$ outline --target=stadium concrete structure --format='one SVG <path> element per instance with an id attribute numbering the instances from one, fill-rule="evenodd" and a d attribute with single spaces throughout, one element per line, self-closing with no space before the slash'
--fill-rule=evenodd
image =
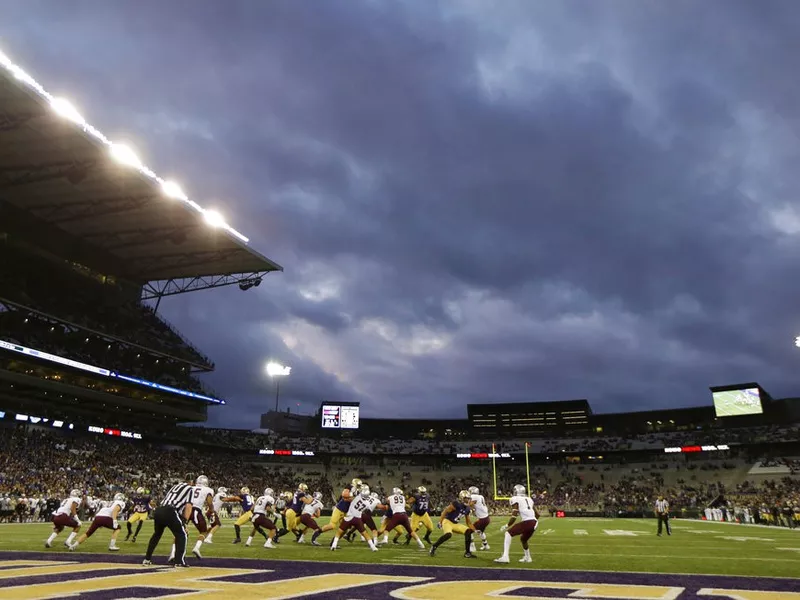
<path id="1" fill-rule="evenodd" d="M 103 424 L 100 416 L 114 414 L 113 426 L 125 426 L 135 422 L 203 422 L 209 405 L 225 401 L 203 387 L 191 374 L 213 370 L 213 362 L 189 343 L 176 329 L 157 315 L 158 301 L 167 296 L 230 285 L 246 290 L 259 285 L 266 274 L 283 269 L 248 246 L 246 237 L 228 225 L 217 212 L 203 208 L 188 197 L 177 183 L 163 179 L 140 162 L 132 148 L 108 139 L 63 99 L 54 96 L 0 52 L 0 409 L 61 423 L 81 420 Z M 143 303 L 155 300 L 155 310 Z"/>

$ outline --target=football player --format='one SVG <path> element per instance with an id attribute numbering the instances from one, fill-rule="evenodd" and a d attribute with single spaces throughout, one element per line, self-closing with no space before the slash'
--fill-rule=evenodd
<path id="1" fill-rule="evenodd" d="M 98 528 L 106 528 L 112 530 L 108 551 L 119 551 L 120 549 L 116 544 L 116 539 L 120 531 L 120 527 L 117 519 L 125 507 L 126 500 L 124 494 L 117 493 L 112 502 L 98 510 L 87 532 L 80 536 L 76 543 L 69 544 L 69 550 L 74 551 L 81 544 L 87 540 Z"/>
<path id="2" fill-rule="evenodd" d="M 225 502 L 240 502 L 242 511 L 239 517 L 234 524 L 235 535 L 234 544 L 241 543 L 241 527 L 251 521 L 253 515 L 252 511 L 254 504 L 249 488 L 245 486 L 240 489 L 240 494 L 237 496 L 232 496 L 225 498 Z"/>
<path id="3" fill-rule="evenodd" d="M 152 499 L 143 486 L 136 489 L 136 494 L 133 498 L 133 511 L 127 521 L 127 533 L 125 541 L 132 540 L 130 541 L 135 542 L 144 522 L 147 520 L 150 509 L 154 508 Z M 137 522 L 137 527 L 135 533 L 132 533 L 132 525 Z"/>
<path id="4" fill-rule="evenodd" d="M 428 543 L 432 543 L 430 537 L 433 530 L 433 524 L 429 513 L 431 505 L 429 496 L 427 490 L 424 486 L 419 486 L 414 494 L 408 498 L 408 503 L 412 505 L 412 510 L 411 523 L 412 531 L 417 531 L 422 524 L 428 529 L 423 539 Z M 410 535 L 406 541 L 407 545 L 410 540 Z"/>
<path id="5" fill-rule="evenodd" d="M 509 500 L 512 508 L 512 515 L 508 523 L 501 528 L 501 532 L 505 532 L 504 543 L 504 551 L 501 557 L 494 560 L 499 563 L 509 563 L 509 553 L 513 537 L 520 536 L 524 554 L 520 562 L 531 563 L 532 559 L 530 553 L 528 541 L 538 527 L 538 523 L 532 498 L 527 495 L 525 487 L 517 484 L 514 488 L 514 496 Z M 519 522 L 515 524 L 519 516 Z"/>
<path id="6" fill-rule="evenodd" d="M 224 487 L 219 487 L 212 500 L 212 504 L 213 510 L 207 513 L 208 522 L 210 529 L 204 541 L 206 544 L 213 544 L 213 535 L 221 526 L 221 519 L 220 517 L 223 505 L 228 495 L 228 490 Z"/>
<path id="7" fill-rule="evenodd" d="M 465 558 L 477 558 L 470 550 L 474 529 L 469 516 L 471 512 L 470 499 L 470 494 L 466 489 L 459 492 L 458 499 L 454 501 L 442 512 L 438 526 L 443 531 L 443 535 L 433 544 L 430 550 L 430 555 L 434 556 L 437 548 L 450 539 L 454 533 L 465 535 Z M 465 519 L 465 525 L 458 522 L 463 516 Z"/>
<path id="8" fill-rule="evenodd" d="M 276 533 L 276 528 L 274 522 L 270 517 L 274 512 L 273 508 L 275 504 L 274 491 L 270 488 L 266 488 L 263 494 L 257 499 L 253 509 L 253 515 L 252 522 L 253 528 L 245 544 L 249 548 L 256 532 L 260 533 L 265 539 L 264 548 L 274 548 L 272 541 Z"/>
<path id="9" fill-rule="evenodd" d="M 372 537 L 371 532 L 367 529 L 362 521 L 363 512 L 370 506 L 370 488 L 366 485 L 362 485 L 359 495 L 352 500 L 346 516 L 339 526 L 331 545 L 331 550 L 337 550 L 339 539 L 351 528 L 357 529 L 366 540 L 372 551 L 377 551 L 378 549 Z"/>
<path id="10" fill-rule="evenodd" d="M 354 478 L 351 482 L 351 487 L 343 489 L 339 500 L 333 510 L 328 524 L 324 525 L 321 530 L 323 533 L 332 530 L 337 530 L 348 511 L 353 498 L 358 495 L 360 489 L 363 484 L 360 479 Z"/>
<path id="11" fill-rule="evenodd" d="M 324 507 L 322 500 L 323 496 L 321 492 L 314 492 L 310 503 L 305 504 L 300 515 L 300 520 L 302 524 L 306 529 L 310 529 L 314 531 L 311 542 L 314 546 L 320 546 L 316 539 L 322 532 L 316 521 Z"/>
<path id="12" fill-rule="evenodd" d="M 469 488 L 471 504 L 477 520 L 474 524 L 475 529 L 482 541 L 482 545 L 481 550 L 488 550 L 490 549 L 485 532 L 491 521 L 489 514 L 489 510 L 483 495 L 481 495 L 478 487 L 473 486 Z M 469 550 L 475 552 L 474 542 Z"/>
<path id="13" fill-rule="evenodd" d="M 62 501 L 59 507 L 53 514 L 52 520 L 53 524 L 53 532 L 46 541 L 45 546 L 50 549 L 52 543 L 64 528 L 71 528 L 72 531 L 65 542 L 65 546 L 69 547 L 71 545 L 78 533 L 82 524 L 77 515 L 77 510 L 83 501 L 83 493 L 77 489 L 73 489 L 69 497 Z"/>

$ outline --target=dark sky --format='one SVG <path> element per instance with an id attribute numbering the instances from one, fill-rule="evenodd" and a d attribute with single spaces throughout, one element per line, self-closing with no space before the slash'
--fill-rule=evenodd
<path id="1" fill-rule="evenodd" d="M 792 343 L 800 328 L 800 76 L 800 1 L 518 1 L 138 0 L 128 2 L 3 0 L 0 47 L 55 93 L 70 98 L 89 120 L 113 139 L 129 141 L 157 173 L 176 178 L 200 205 L 217 208 L 262 252 L 286 268 L 246 294 L 233 287 L 165 300 L 163 313 L 218 363 L 210 382 L 231 404 L 213 412 L 211 423 L 251 428 L 275 397 L 263 365 L 271 358 L 293 366 L 282 386 L 282 403 L 308 412 L 321 400 L 360 400 L 365 416 L 464 417 L 466 402 L 588 398 L 597 412 L 710 404 L 709 386 L 757 380 L 776 397 L 797 395 L 800 352 Z"/>

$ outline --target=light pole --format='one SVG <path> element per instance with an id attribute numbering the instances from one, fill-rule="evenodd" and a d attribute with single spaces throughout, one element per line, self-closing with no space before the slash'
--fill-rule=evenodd
<path id="1" fill-rule="evenodd" d="M 275 381 L 276 387 L 275 412 L 277 412 L 279 407 L 279 396 L 280 386 L 279 388 L 280 377 L 289 375 L 291 371 L 291 367 L 281 365 L 280 363 L 270 362 L 266 366 L 267 374 Z"/>

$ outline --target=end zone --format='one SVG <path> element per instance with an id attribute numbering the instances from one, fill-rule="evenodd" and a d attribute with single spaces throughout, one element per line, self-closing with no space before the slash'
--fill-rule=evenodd
<path id="1" fill-rule="evenodd" d="M 86 554 L 55 558 L 49 553 L 0 552 L 0 586 L 3 600 L 35 600 L 71 596 L 95 600 L 135 598 L 246 598 L 337 600 L 356 598 L 367 600 L 390 598 L 402 600 L 475 600 L 492 598 L 525 599 L 581 598 L 587 600 L 613 599 L 622 600 L 707 600 L 711 598 L 727 598 L 731 600 L 800 600 L 800 580 L 794 579 L 635 573 L 544 571 L 525 569 L 467 569 L 456 567 L 389 565 L 221 558 L 205 559 L 189 569 L 177 569 L 164 564 L 151 567 L 142 566 L 139 559 L 129 556 Z"/>

